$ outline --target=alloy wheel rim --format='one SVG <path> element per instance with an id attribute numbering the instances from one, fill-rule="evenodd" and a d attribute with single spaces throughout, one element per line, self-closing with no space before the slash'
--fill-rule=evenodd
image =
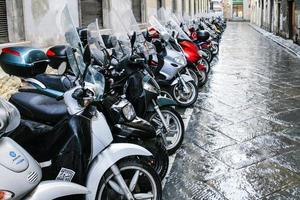
<path id="1" fill-rule="evenodd" d="M 128 187 L 132 193 L 133 197 L 137 200 L 153 200 L 157 199 L 157 187 L 154 179 L 150 173 L 144 169 L 140 167 L 136 166 L 127 166 L 120 169 L 121 174 L 124 175 L 121 173 L 127 170 L 134 170 L 133 176 L 129 182 L 127 179 L 124 179 L 127 184 Z M 113 198 L 109 198 L 112 196 L 108 196 L 104 199 L 111 200 L 126 200 L 126 196 L 121 196 L 118 192 L 113 189 L 113 187 L 116 187 L 116 183 L 118 185 L 115 180 L 111 180 L 114 178 L 114 174 L 111 174 L 110 176 L 105 179 L 105 183 L 102 188 L 100 188 L 99 194 L 103 194 L 103 193 L 106 188 L 106 187 L 110 187 L 108 191 L 107 192 L 112 195 L 119 195 L 119 198 L 116 199 L 117 196 L 113 196 Z M 135 190 L 141 190 L 141 187 L 137 187 L 140 186 L 137 184 L 140 178 L 141 174 L 144 174 L 146 178 L 147 177 L 152 189 L 152 192 L 142 193 L 134 193 Z M 102 195 L 100 195 L 98 199 L 98 200 L 102 200 Z"/>
<path id="2" fill-rule="evenodd" d="M 184 91 L 183 92 L 184 88 L 183 87 L 179 88 L 180 87 L 178 83 L 173 89 L 173 94 L 176 101 L 182 104 L 189 104 L 193 101 L 194 97 L 195 99 L 196 91 L 191 82 L 187 82 L 186 84 L 188 88 L 189 91 L 186 95 Z"/>
<path id="3" fill-rule="evenodd" d="M 177 116 L 173 113 L 167 110 L 161 110 L 162 113 L 165 119 L 170 131 L 169 132 L 167 136 L 166 134 L 166 139 L 168 143 L 166 147 L 167 150 L 173 149 L 178 143 L 179 142 L 182 135 L 182 129 L 180 121 Z M 161 128 L 161 134 L 165 134 L 164 127 L 160 118 L 159 117 L 157 113 L 151 117 L 150 121 L 155 123 L 160 130 Z"/>

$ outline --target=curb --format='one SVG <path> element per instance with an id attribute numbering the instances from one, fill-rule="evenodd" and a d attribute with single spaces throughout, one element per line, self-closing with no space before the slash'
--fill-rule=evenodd
<path id="1" fill-rule="evenodd" d="M 299 51 L 295 51 L 295 50 L 291 48 L 287 45 L 280 41 L 279 41 L 273 37 L 277 37 L 274 34 L 266 31 L 257 26 L 250 23 L 249 24 L 250 28 L 251 27 L 255 30 L 263 35 L 267 38 L 268 38 L 274 42 L 288 50 L 288 51 L 292 53 L 296 56 L 300 58 L 300 45 L 299 47 Z M 283 40 L 288 41 L 283 38 L 281 39 Z"/>

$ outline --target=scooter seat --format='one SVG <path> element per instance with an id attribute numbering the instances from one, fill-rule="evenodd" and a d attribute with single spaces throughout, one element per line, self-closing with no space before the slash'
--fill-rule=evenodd
<path id="1" fill-rule="evenodd" d="M 40 74 L 38 75 L 34 78 L 42 83 L 48 88 L 64 92 L 68 90 L 74 86 L 74 83 L 75 77 L 67 75 L 68 76 L 62 75 L 44 74 Z"/>
<path id="2" fill-rule="evenodd" d="M 43 123 L 52 124 L 50 125 L 55 124 L 63 118 L 67 114 L 67 110 L 66 106 L 63 101 L 57 101 L 56 99 L 40 94 L 29 92 L 19 92 L 11 96 L 10 101 L 13 104 L 18 108 L 21 114 L 22 118 L 28 119 L 39 122 Z"/>

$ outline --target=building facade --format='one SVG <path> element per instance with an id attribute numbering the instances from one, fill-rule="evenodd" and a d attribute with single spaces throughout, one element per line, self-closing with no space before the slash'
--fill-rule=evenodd
<path id="1" fill-rule="evenodd" d="M 85 26 L 97 18 L 98 18 L 100 25 L 103 29 L 107 29 L 109 26 L 109 13 L 111 8 L 118 9 L 118 0 L 0 0 L 0 47 L 2 47 L 13 43 L 26 42 L 35 46 L 44 47 L 52 45 L 59 42 L 62 38 L 59 31 L 60 27 L 57 27 L 59 23 L 59 14 L 64 6 L 64 5 L 68 4 L 76 26 Z M 131 4 L 134 15 L 139 23 L 146 23 L 148 18 L 156 12 L 158 8 L 163 7 L 172 12 L 192 16 L 198 13 L 209 11 L 209 0 L 131 0 Z"/>
<path id="2" fill-rule="evenodd" d="M 250 0 L 224 0 L 223 2 L 224 16 L 226 19 L 231 20 L 241 20 L 250 21 Z"/>
<path id="3" fill-rule="evenodd" d="M 287 39 L 291 39 L 296 43 L 300 44 L 300 40 L 299 36 L 300 32 L 300 0 L 251 0 L 251 22 L 256 25 L 261 27 L 268 31 L 281 36 Z"/>

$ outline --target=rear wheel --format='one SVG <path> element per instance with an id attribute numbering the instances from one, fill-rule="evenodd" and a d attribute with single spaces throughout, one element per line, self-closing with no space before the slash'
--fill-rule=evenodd
<path id="1" fill-rule="evenodd" d="M 162 200 L 162 190 L 161 181 L 158 175 L 155 170 L 150 167 L 149 165 L 142 162 L 137 159 L 124 159 L 116 163 L 126 184 L 133 196 L 137 200 L 142 200 L 142 199 L 146 200 L 150 199 L 157 200 Z M 104 174 L 98 186 L 98 190 L 97 199 L 100 200 L 125 200 L 126 198 L 120 186 L 115 179 L 115 176 L 110 169 Z"/>
<path id="2" fill-rule="evenodd" d="M 161 179 L 163 179 L 167 173 L 169 165 L 169 156 L 167 150 L 162 141 L 161 138 L 156 138 L 155 142 L 154 140 L 152 140 L 146 141 L 142 146 L 152 153 L 153 156 L 149 157 L 142 157 L 142 160 L 147 163 L 156 170 L 156 171 L 159 175 Z"/>

